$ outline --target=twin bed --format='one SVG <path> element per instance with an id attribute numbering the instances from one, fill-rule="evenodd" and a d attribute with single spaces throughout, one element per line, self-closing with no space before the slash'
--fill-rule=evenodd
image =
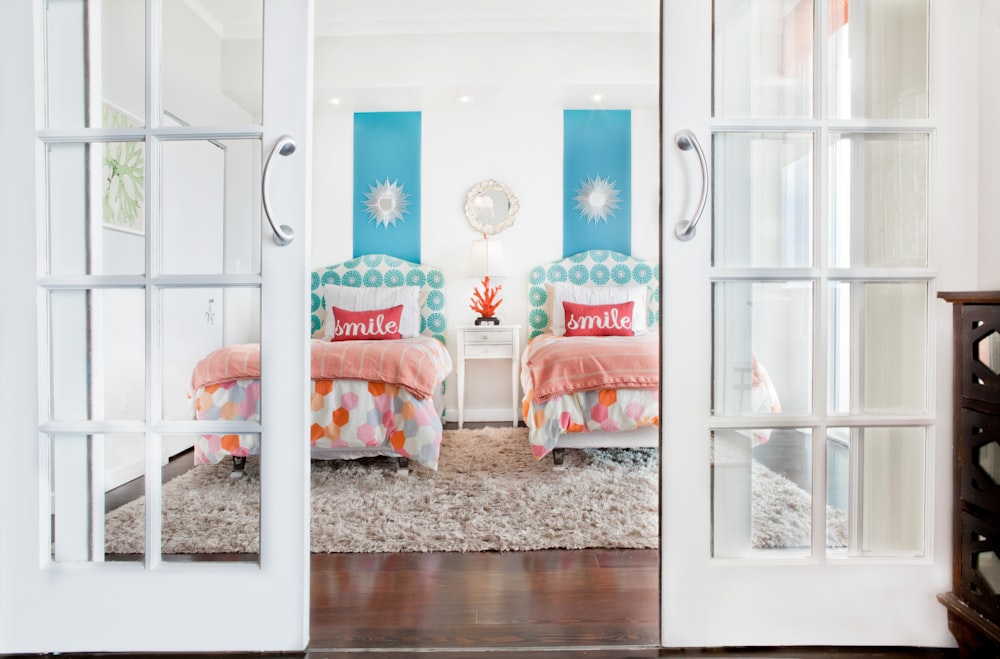
<path id="1" fill-rule="evenodd" d="M 310 453 L 316 459 L 351 459 L 382 454 L 394 457 L 405 474 L 411 460 L 436 470 L 441 452 L 444 383 L 453 366 L 446 347 L 445 280 L 439 269 L 375 253 L 312 272 L 311 410 Z M 593 250 L 535 267 L 529 277 L 529 343 L 521 356 L 524 421 L 528 428 L 529 449 L 539 459 L 551 453 L 558 466 L 567 447 L 657 447 L 659 410 L 658 265 L 608 250 Z M 222 347 L 204 358 L 193 371 L 191 396 L 196 419 L 258 420 L 260 411 L 259 347 L 256 343 Z M 232 458 L 235 478 L 241 476 L 246 458 L 260 453 L 259 434 L 206 435 L 196 438 L 194 464 L 216 463 Z"/>
<path id="2" fill-rule="evenodd" d="M 657 447 L 659 443 L 659 271 L 656 263 L 607 250 L 591 250 L 534 267 L 529 274 L 529 341 L 521 357 L 521 382 L 524 395 L 523 412 L 531 451 L 539 459 L 551 453 L 555 464 L 561 466 L 566 448 L 611 447 Z"/>
<path id="3" fill-rule="evenodd" d="M 312 272 L 310 436 L 311 456 L 317 459 L 351 459 L 382 455 L 396 457 L 399 473 L 407 473 L 410 459 L 436 470 L 440 452 L 444 406 L 443 385 L 453 365 L 445 345 L 445 279 L 439 269 L 380 254 L 360 257 Z M 243 344 L 216 349 L 196 366 L 192 380 L 195 419 L 259 420 L 259 345 Z M 217 463 L 231 457 L 234 465 L 233 477 L 240 477 L 247 457 L 260 454 L 259 434 L 202 435 L 195 441 L 194 464 Z"/>

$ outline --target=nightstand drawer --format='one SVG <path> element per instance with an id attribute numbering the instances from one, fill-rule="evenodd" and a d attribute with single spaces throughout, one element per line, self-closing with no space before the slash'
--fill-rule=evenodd
<path id="1" fill-rule="evenodd" d="M 505 330 L 467 331 L 464 332 L 464 340 L 467 345 L 476 344 L 505 344 L 510 345 L 514 341 L 510 330 Z"/>
<path id="2" fill-rule="evenodd" d="M 512 357 L 512 345 L 509 341 L 504 344 L 499 343 L 487 344 L 466 344 L 464 348 L 464 356 L 476 358 L 489 357 Z"/>

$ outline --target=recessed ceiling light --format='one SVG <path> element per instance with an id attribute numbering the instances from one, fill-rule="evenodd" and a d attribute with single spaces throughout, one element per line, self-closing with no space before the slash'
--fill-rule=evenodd
<path id="1" fill-rule="evenodd" d="M 458 100 L 462 103 L 469 103 L 473 100 L 471 96 L 467 95 L 461 95 Z"/>
<path id="2" fill-rule="evenodd" d="M 604 99 L 603 95 L 599 93 L 597 93 L 592 96 L 592 100 L 596 103 L 601 103 Z"/>
<path id="3" fill-rule="evenodd" d="M 341 104 L 341 99 L 336 97 L 332 97 L 328 100 L 330 104 L 335 106 Z"/>

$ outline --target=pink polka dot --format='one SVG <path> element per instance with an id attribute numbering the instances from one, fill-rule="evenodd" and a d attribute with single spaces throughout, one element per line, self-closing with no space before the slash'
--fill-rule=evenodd
<path id="1" fill-rule="evenodd" d="M 367 446 L 376 445 L 374 428 L 367 423 L 360 426 L 357 431 L 358 439 L 362 441 Z"/>
<path id="2" fill-rule="evenodd" d="M 561 429 L 565 430 L 571 426 L 572 422 L 572 417 L 570 413 L 565 411 L 560 414 L 559 420 Z M 539 455 L 535 457 L 540 457 Z"/>
<path id="3" fill-rule="evenodd" d="M 615 431 L 619 430 L 619 425 L 614 419 L 606 418 L 601 424 L 602 430 L 607 431 Z"/>
<path id="4" fill-rule="evenodd" d="M 637 420 L 641 418 L 643 410 L 642 404 L 638 403 L 630 403 L 626 408 L 626 415 L 630 418 Z"/>
<path id="5" fill-rule="evenodd" d="M 597 404 L 591 410 L 591 418 L 595 421 L 603 425 L 609 418 L 608 409 L 605 405 Z"/>
<path id="6" fill-rule="evenodd" d="M 341 398 L 341 406 L 350 411 L 356 408 L 358 404 L 358 397 L 356 393 L 350 392 L 346 392 Z"/>

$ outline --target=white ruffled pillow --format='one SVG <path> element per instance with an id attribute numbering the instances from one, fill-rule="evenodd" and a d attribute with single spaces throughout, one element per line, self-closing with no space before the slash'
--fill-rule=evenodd
<path id="1" fill-rule="evenodd" d="M 403 307 L 400 322 L 399 332 L 402 338 L 411 338 L 419 336 L 421 324 L 419 301 L 420 290 L 418 286 L 367 288 L 328 284 L 323 286 L 325 301 L 326 319 L 324 323 L 324 340 L 330 341 L 334 336 L 336 326 L 332 309 L 334 306 L 351 311 L 369 311 L 387 309 L 400 305 Z"/>
<path id="2" fill-rule="evenodd" d="M 632 330 L 636 336 L 648 332 L 647 319 L 648 315 L 646 301 L 648 288 L 644 285 L 620 286 L 584 286 L 561 282 L 551 284 L 552 310 L 550 328 L 555 336 L 563 336 L 565 332 L 565 313 L 562 302 L 592 305 L 618 304 L 630 301 L 634 303 L 632 321 Z"/>

